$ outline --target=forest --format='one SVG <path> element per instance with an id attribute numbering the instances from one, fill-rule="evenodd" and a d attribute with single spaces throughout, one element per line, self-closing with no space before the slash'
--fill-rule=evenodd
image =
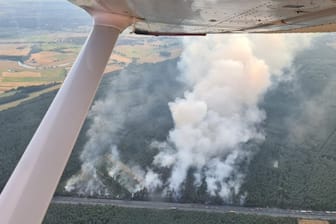
<path id="1" fill-rule="evenodd" d="M 241 169 L 245 171 L 245 180 L 239 192 L 235 192 L 230 203 L 251 206 L 325 210 L 336 210 L 336 152 L 335 148 L 336 144 L 336 107 L 334 86 L 336 79 L 333 75 L 333 60 L 336 56 L 336 51 L 320 41 L 311 49 L 305 51 L 296 57 L 294 69 L 296 74 L 290 81 L 281 82 L 274 86 L 268 91 L 260 105 L 265 110 L 267 117 L 263 124 L 266 135 L 265 141 L 257 146 L 250 162 L 243 164 Z M 146 90 L 141 94 L 151 94 L 156 97 L 145 101 L 141 99 L 121 108 L 129 116 L 121 131 L 117 133 L 117 144 L 120 151 L 120 161 L 125 162 L 136 162 L 141 168 L 149 165 L 157 151 L 149 146 L 153 139 L 159 141 L 165 140 L 167 134 L 173 125 L 167 104 L 177 96 L 181 96 L 186 88 L 176 78 L 178 60 L 172 60 L 160 63 L 137 65 L 132 64 L 123 72 L 117 72 L 106 75 L 96 97 L 97 100 L 109 99 L 114 81 L 123 75 L 129 78 L 124 80 L 120 88 L 115 93 L 120 94 L 120 102 L 127 98 L 122 98 L 128 88 Z M 2 171 L 0 175 L 0 189 L 2 189 L 52 100 L 56 92 L 51 92 L 7 110 L 0 111 L 0 167 Z M 159 195 L 149 195 L 145 189 L 133 195 L 115 180 L 106 178 L 104 180 L 116 194 L 107 196 L 113 198 L 119 197 L 132 200 L 150 200 L 154 198 L 159 200 L 216 204 L 229 203 L 220 198 L 209 195 L 206 191 L 207 187 L 205 183 L 195 187 L 194 182 L 193 170 L 190 169 L 182 188 L 182 194 L 179 198 Z M 92 123 L 92 119 L 88 119 L 84 125 L 56 193 L 58 195 L 73 195 L 82 196 L 74 192 L 66 192 L 64 188 L 68 179 L 79 172 L 81 165 L 80 155 L 88 139 L 87 131 Z M 52 205 L 46 220 L 51 223 L 57 223 L 55 213 L 59 213 L 64 208 L 60 205 Z M 142 112 L 136 109 L 145 103 L 149 103 L 148 109 Z M 163 176 L 171 171 L 165 169 L 159 170 Z M 130 111 L 138 111 L 135 117 L 132 117 Z M 103 177 L 107 172 L 98 173 Z M 134 92 L 133 96 L 137 96 L 140 92 Z M 103 197 L 97 194 L 91 197 Z M 81 212 L 86 215 L 85 208 Z M 219 216 L 216 223 L 221 222 Z M 265 223 L 273 223 L 264 219 Z M 241 202 L 242 194 L 245 200 Z M 97 210 L 108 209 L 104 207 Z"/>

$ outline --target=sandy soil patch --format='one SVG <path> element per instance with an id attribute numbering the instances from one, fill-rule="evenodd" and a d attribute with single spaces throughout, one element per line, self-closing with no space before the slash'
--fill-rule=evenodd
<path id="1" fill-rule="evenodd" d="M 23 72 L 3 72 L 2 75 L 4 77 L 41 77 L 41 73 L 39 72 L 21 71 Z"/>
<path id="2" fill-rule="evenodd" d="M 126 63 L 130 63 L 132 60 L 129 58 L 113 53 L 110 58 L 110 60 L 114 60 L 120 62 Z"/>
<path id="3" fill-rule="evenodd" d="M 3 67 L 7 67 L 17 64 L 17 62 L 8 60 L 0 60 L 0 66 Z"/>
<path id="4" fill-rule="evenodd" d="M 2 93 L 13 88 L 9 87 L 1 87 L 0 85 L 0 93 Z"/>
<path id="5" fill-rule="evenodd" d="M 54 63 L 59 61 L 57 58 L 57 52 L 48 51 L 45 51 L 41 52 L 32 54 L 28 61 L 27 59 L 27 64 L 36 65 L 46 65 Z"/>
<path id="6" fill-rule="evenodd" d="M 179 57 L 181 54 L 181 50 L 180 49 L 176 50 L 168 51 L 170 52 L 170 56 L 166 57 L 161 56 L 159 52 L 156 52 L 152 54 L 147 56 L 147 57 L 140 58 L 136 61 L 140 64 L 147 63 L 155 63 L 162 62 L 166 60 L 173 59 Z"/>
<path id="7" fill-rule="evenodd" d="M 1 60 L 0 63 L 0 77 L 2 74 L 2 72 L 7 72 L 22 71 L 22 66 L 21 68 L 18 64 L 18 62 L 14 61 Z"/>
<path id="8" fill-rule="evenodd" d="M 0 87 L 13 87 L 26 86 L 30 86 L 39 85 L 46 84 L 46 82 L 0 82 Z"/>
<path id="9" fill-rule="evenodd" d="M 166 49 L 164 50 L 170 52 L 170 56 L 167 57 L 160 55 L 160 51 L 162 51 L 163 50 L 160 44 L 155 45 L 155 43 L 147 43 L 149 44 L 139 45 L 125 45 L 117 46 L 115 50 L 120 55 L 127 58 L 134 59 L 135 59 L 137 63 L 141 64 L 146 63 L 155 63 L 178 57 L 181 53 L 181 49 L 175 48 Z"/>
<path id="10" fill-rule="evenodd" d="M 41 91 L 31 93 L 28 97 L 16 101 L 10 102 L 6 104 L 0 105 L 0 111 L 14 107 L 15 107 L 21 103 L 28 100 L 32 99 L 43 94 L 60 88 L 61 84 L 55 86 L 53 86 L 49 88 L 41 90 Z"/>
<path id="11" fill-rule="evenodd" d="M 20 86 L 28 86 L 41 85 L 46 83 L 44 82 L 1 82 L 0 80 L 0 93 L 4 92 L 11 89 L 16 88 Z"/>
<path id="12" fill-rule="evenodd" d="M 115 71 L 120 70 L 124 67 L 122 66 L 113 64 L 111 65 L 107 65 L 104 71 L 104 73 L 114 72 Z"/>
<path id="13" fill-rule="evenodd" d="M 329 223 L 328 221 L 316 220 L 315 220 L 299 219 L 298 222 L 298 224 L 329 224 Z"/>
<path id="14" fill-rule="evenodd" d="M 31 49 L 30 45 L 24 44 L 0 44 L 0 55 L 11 56 L 23 56 L 28 55 Z"/>

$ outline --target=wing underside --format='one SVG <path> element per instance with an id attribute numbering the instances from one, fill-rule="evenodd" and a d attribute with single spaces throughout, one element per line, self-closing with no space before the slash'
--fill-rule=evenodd
<path id="1" fill-rule="evenodd" d="M 262 33 L 293 32 L 331 32 L 336 31 L 336 0 L 225 0 L 171 0 L 167 1 L 153 0 L 71 0 L 75 4 L 89 11 L 99 11 L 107 13 L 129 16 L 137 19 L 133 26 L 135 33 L 157 35 L 199 35 L 211 33 L 237 33 L 241 32 Z"/>

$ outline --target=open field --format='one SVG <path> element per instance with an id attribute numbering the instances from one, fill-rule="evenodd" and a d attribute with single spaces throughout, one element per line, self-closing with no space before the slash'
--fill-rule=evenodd
<path id="1" fill-rule="evenodd" d="M 39 72 L 21 71 L 23 72 L 4 72 L 2 73 L 2 77 L 13 77 L 17 78 L 34 77 L 41 77 L 41 73 Z"/>
<path id="2" fill-rule="evenodd" d="M 1 72 L 14 71 L 18 71 L 22 70 L 22 69 L 21 65 L 20 67 L 17 61 L 5 60 L 0 60 L 0 78 L 1 76 Z"/>
<path id="3" fill-rule="evenodd" d="M 110 62 L 111 60 L 113 61 L 125 63 L 127 63 L 127 64 L 131 62 L 132 60 L 128 57 L 122 56 L 116 53 L 112 53 L 111 57 L 110 58 Z"/>
<path id="4" fill-rule="evenodd" d="M 127 45 L 118 46 L 115 48 L 115 52 L 125 57 L 130 58 L 135 61 L 135 62 L 140 64 L 147 63 L 154 63 L 169 59 L 169 57 L 164 56 L 160 55 L 160 47 L 158 46 L 154 46 L 148 43 L 145 45 L 139 45 L 125 46 Z M 178 52 L 178 50 L 176 49 L 169 49 L 175 51 L 173 52 Z M 175 55 L 173 54 L 176 58 L 176 53 Z M 168 55 L 172 55 L 171 53 Z"/>
<path id="5" fill-rule="evenodd" d="M 27 60 L 27 64 L 28 64 L 35 65 L 33 64 L 42 65 L 49 65 L 54 63 L 58 61 L 57 56 L 62 53 L 60 53 L 51 51 L 42 51 L 42 52 L 31 54 L 30 58 Z"/>
<path id="6" fill-rule="evenodd" d="M 38 85 L 46 83 L 63 81 L 65 77 L 83 45 L 88 34 L 85 32 L 66 32 L 45 33 L 43 32 L 39 35 L 32 33 L 21 38 L 0 39 L 0 50 L 2 57 L 0 57 L 0 93 L 21 86 Z M 180 45 L 171 40 L 149 37 L 140 37 L 132 35 L 121 35 L 121 36 L 109 60 L 105 70 L 106 73 L 116 71 L 124 68 L 131 63 L 141 64 L 148 63 L 155 63 L 178 57 L 181 53 Z"/>
<path id="7" fill-rule="evenodd" d="M 60 88 L 61 84 L 60 84 L 44 89 L 43 90 L 30 93 L 28 96 L 22 99 L 12 101 L 8 103 L 0 105 L 0 111 L 5 110 L 18 106 L 19 104 L 32 99 L 46 93 L 51 92 Z M 15 92 L 14 90 L 12 94 L 15 94 Z M 2 96 L 7 96 L 4 94 Z M 8 93 L 7 95 L 8 96 Z"/>
<path id="8" fill-rule="evenodd" d="M 0 85 L 5 82 L 7 82 L 7 84 L 11 84 L 14 86 L 21 82 L 34 82 L 34 83 L 38 82 L 42 82 L 47 83 L 55 81 L 56 82 L 61 81 L 65 78 L 66 72 L 67 71 L 63 68 L 50 68 L 52 69 L 38 70 L 40 72 L 33 72 L 21 71 L 11 72 L 10 74 L 12 75 L 8 75 L 10 73 L 5 73 L 8 76 L 2 76 L 2 83 L 0 83 Z M 40 73 L 40 75 L 36 77 L 36 73 Z M 28 75 L 31 74 L 35 74 L 31 76 Z"/>
<path id="9" fill-rule="evenodd" d="M 162 62 L 162 61 L 176 58 L 180 56 L 182 51 L 181 49 L 173 49 L 166 55 L 168 56 L 163 56 L 159 53 L 161 52 L 156 52 L 156 53 L 148 57 L 142 58 L 144 59 L 140 59 L 139 63 L 155 63 Z"/>
<path id="10" fill-rule="evenodd" d="M 28 55 L 31 50 L 31 48 L 30 44 L 12 44 L 6 43 L 4 44 L 0 44 L 0 56 L 4 55 L 7 56 L 24 56 Z"/>
<path id="11" fill-rule="evenodd" d="M 66 75 L 85 41 L 87 34 L 86 32 L 59 32 L 45 33 L 43 32 L 39 35 L 34 33 L 28 34 L 23 37 L 5 40 L 0 38 L 0 52 L 4 55 L 0 59 L 0 93 L 7 90 L 21 86 L 38 85 L 46 83 L 63 81 Z M 106 73 L 116 71 L 122 69 L 131 63 L 141 64 L 148 63 L 155 63 L 178 57 L 182 51 L 176 41 L 150 37 L 140 37 L 132 35 L 122 35 L 109 60 L 105 71 Z"/>
<path id="12" fill-rule="evenodd" d="M 105 74 L 106 73 L 112 72 L 120 70 L 124 68 L 124 65 L 120 65 L 112 63 L 110 63 L 106 66 L 105 70 Z"/>
<path id="13" fill-rule="evenodd" d="M 298 224 L 329 224 L 329 223 L 328 221 L 320 220 L 313 220 L 303 219 L 299 219 L 298 222 Z"/>
<path id="14" fill-rule="evenodd" d="M 22 35 L 18 35 L 15 30 L 8 29 L 8 36 L 12 38 L 0 38 L 0 93 L 7 90 L 21 86 L 38 85 L 46 83 L 63 81 L 78 53 L 88 33 L 88 31 L 84 29 L 83 30 L 77 29 L 71 32 L 59 31 L 61 32 L 33 31 L 22 31 Z"/>
<path id="15" fill-rule="evenodd" d="M 21 87 L 30 86 L 35 86 L 44 84 L 46 82 L 2 82 L 2 78 L 0 78 L 0 95 L 1 93 L 2 92 L 7 91 L 14 88 L 21 86 Z"/>

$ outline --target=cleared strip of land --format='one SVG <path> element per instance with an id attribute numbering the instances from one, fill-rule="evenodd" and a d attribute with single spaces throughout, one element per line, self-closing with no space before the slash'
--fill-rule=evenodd
<path id="1" fill-rule="evenodd" d="M 303 219 L 328 220 L 336 220 L 336 212 L 328 211 L 316 211 L 296 210 L 273 208 L 257 208 L 249 207 L 227 206 L 196 204 L 166 203 L 168 202 L 142 201 L 130 201 L 122 200 L 100 199 L 87 198 L 69 197 L 60 197 L 58 196 L 53 198 L 52 203 L 59 204 L 73 204 L 96 205 L 107 205 L 120 207 L 137 208 L 157 209 L 164 210 L 171 210 L 194 211 L 204 212 L 223 213 L 231 213 L 253 215 L 259 215 L 275 217 L 289 217 Z"/>
<path id="2" fill-rule="evenodd" d="M 61 84 L 60 84 L 53 86 L 49 88 L 44 89 L 40 91 L 34 92 L 30 94 L 29 95 L 29 96 L 22 99 L 17 100 L 15 101 L 0 105 L 0 111 L 8 109 L 14 107 L 18 106 L 21 103 L 27 101 L 43 94 L 49 92 L 56 90 L 60 88 Z"/>
<path id="3" fill-rule="evenodd" d="M 41 77 L 41 73 L 39 72 L 21 71 L 23 72 L 3 72 L 2 75 L 4 77 L 14 77 L 18 78 L 23 77 Z"/>

